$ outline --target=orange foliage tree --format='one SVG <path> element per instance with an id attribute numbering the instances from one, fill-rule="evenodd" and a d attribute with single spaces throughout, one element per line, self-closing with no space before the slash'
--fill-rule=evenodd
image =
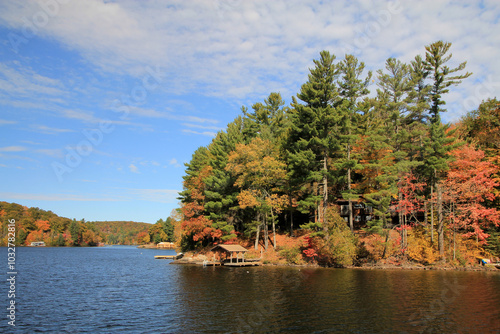
<path id="1" fill-rule="evenodd" d="M 37 220 L 36 223 L 37 229 L 43 232 L 50 230 L 50 226 L 49 221 L 45 220 Z"/>

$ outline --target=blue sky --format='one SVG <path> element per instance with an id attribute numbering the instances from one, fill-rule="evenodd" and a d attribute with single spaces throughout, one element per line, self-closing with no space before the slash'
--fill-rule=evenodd
<path id="1" fill-rule="evenodd" d="M 441 39 L 452 43 L 452 65 L 468 60 L 467 69 L 475 74 L 446 95 L 448 112 L 442 118 L 448 122 L 455 121 L 486 98 L 500 96 L 500 1 L 259 1 L 228 0 L 210 1 L 145 1 L 51 0 L 29 1 L 3 0 L 0 5 L 0 200 L 39 207 L 69 218 L 92 220 L 131 220 L 151 223 L 168 216 L 178 205 L 177 194 L 182 188 L 184 166 L 196 148 L 209 144 L 214 135 L 240 114 L 240 108 L 263 100 L 272 92 L 280 92 L 288 104 L 307 78 L 308 69 L 321 50 L 328 50 L 341 58 L 347 53 L 353 53 L 372 70 L 381 69 L 389 56 L 408 62 L 418 54 L 424 54 L 424 46 Z M 370 89 L 376 91 L 376 81 Z"/>

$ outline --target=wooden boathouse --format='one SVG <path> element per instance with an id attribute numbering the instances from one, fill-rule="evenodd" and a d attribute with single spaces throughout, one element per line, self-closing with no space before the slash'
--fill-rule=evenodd
<path id="1" fill-rule="evenodd" d="M 217 245 L 210 250 L 215 253 L 219 253 L 221 256 L 225 255 L 225 261 L 223 261 L 223 265 L 226 266 L 240 267 L 245 266 L 257 266 L 261 264 L 255 261 L 245 261 L 244 254 L 249 251 L 240 245 L 227 245 L 223 244 L 221 245 Z"/>

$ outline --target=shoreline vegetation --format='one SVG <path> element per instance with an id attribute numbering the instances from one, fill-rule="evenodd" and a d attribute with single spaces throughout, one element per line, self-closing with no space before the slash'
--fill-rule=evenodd
<path id="1" fill-rule="evenodd" d="M 483 259 L 499 263 L 500 250 L 500 104 L 496 97 L 490 97 L 453 124 L 442 123 L 447 94 L 472 74 L 465 70 L 467 62 L 452 60 L 451 43 L 438 41 L 424 47 L 423 54 L 406 63 L 394 58 L 387 59 L 383 68 L 374 73 L 365 70 L 365 64 L 352 55 L 345 55 L 340 59 L 325 50 L 313 61 L 306 81 L 288 106 L 278 92 L 273 92 L 262 102 L 257 102 L 249 108 L 243 106 L 239 115 L 207 145 L 197 149 L 186 167 L 175 228 L 176 239 L 182 252 L 202 252 L 218 244 L 236 243 L 248 248 L 248 257 L 262 258 L 262 263 L 348 267 L 474 268 Z M 461 102 L 464 107 L 468 97 L 464 96 Z"/>
<path id="2" fill-rule="evenodd" d="M 259 259 L 263 266 L 271 266 L 305 268 L 327 268 L 350 269 L 383 270 L 423 270 L 464 271 L 480 271 L 495 272 L 500 274 L 500 270 L 491 265 L 481 265 L 479 258 L 473 263 L 465 265 L 454 263 L 437 262 L 432 264 L 423 264 L 404 257 L 392 256 L 389 258 L 371 262 L 365 259 L 358 259 L 357 263 L 351 265 L 339 266 L 334 265 L 330 266 L 321 265 L 316 261 L 305 258 L 292 262 L 288 262 L 284 257 L 280 255 L 280 251 L 275 251 L 269 248 L 267 252 L 261 247 L 257 252 L 253 249 L 249 249 L 249 253 L 244 257 L 250 259 Z M 172 261 L 171 264 L 188 265 L 202 264 L 204 260 L 212 261 L 216 255 L 210 251 L 211 246 L 183 253 L 183 258 Z M 280 235 L 278 239 L 285 239 L 289 237 Z M 244 241 L 238 244 L 249 247 Z M 175 249 L 179 252 L 180 248 Z"/>

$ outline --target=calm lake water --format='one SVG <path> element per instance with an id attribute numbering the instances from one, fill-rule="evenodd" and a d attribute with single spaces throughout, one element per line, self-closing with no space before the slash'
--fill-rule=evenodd
<path id="1" fill-rule="evenodd" d="M 18 273 L 16 284 L 16 330 L 7 325 L 6 311 L 0 326 L 1 332 L 42 333 L 290 333 L 500 333 L 500 272 L 454 272 L 432 271 L 314 269 L 263 267 L 235 268 L 169 265 L 170 260 L 154 260 L 153 255 L 173 254 L 173 251 L 140 249 L 130 247 L 75 248 L 17 248 L 16 263 Z M 8 283 L 4 280 L 1 290 L 3 305 L 1 309 L 6 310 Z M 3 259 L 7 265 L 7 248 L 1 248 Z"/>

